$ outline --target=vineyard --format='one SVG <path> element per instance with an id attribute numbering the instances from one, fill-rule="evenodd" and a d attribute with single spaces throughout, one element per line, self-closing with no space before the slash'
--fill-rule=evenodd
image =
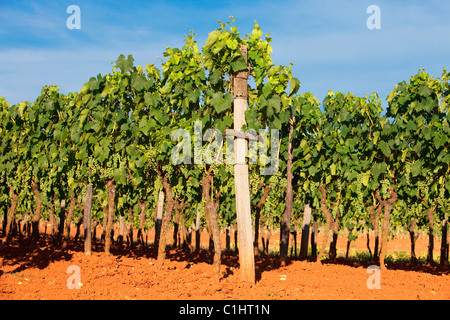
<path id="1" fill-rule="evenodd" d="M 133 57 L 122 55 L 114 62 L 110 74 L 93 76 L 77 92 L 62 94 L 56 85 L 45 86 L 35 101 L 11 105 L 0 96 L 0 169 L 1 245 L 0 268 L 8 263 L 14 250 L 32 250 L 41 244 L 49 244 L 62 255 L 83 243 L 83 260 L 100 259 L 101 255 L 114 256 L 121 250 L 155 258 L 154 267 L 168 274 L 177 254 L 197 252 L 219 278 L 230 272 L 230 263 L 242 271 L 242 279 L 251 283 L 261 281 L 262 259 L 285 268 L 294 259 L 305 260 L 304 270 L 312 270 L 341 259 L 337 253 L 339 237 L 345 237 L 347 259 L 353 244 L 364 238 L 367 260 L 384 270 L 389 267 L 389 244 L 399 232 L 409 236 L 409 264 L 440 265 L 448 274 L 449 252 L 448 224 L 450 205 L 450 73 L 445 70 L 438 79 L 421 69 L 408 80 L 394 85 L 387 99 L 388 107 L 384 111 L 377 93 L 360 97 L 347 93 L 329 91 L 322 103 L 311 93 L 299 94 L 301 83 L 292 73 L 292 65 L 273 64 L 270 34 L 265 36 L 256 22 L 251 35 L 241 36 L 231 20 L 209 34 L 206 43 L 199 49 L 193 32 L 186 36 L 183 48 L 166 48 L 161 71 L 150 63 L 145 66 L 135 65 Z M 426 256 L 422 260 L 415 251 L 419 235 L 426 238 Z M 238 99 L 245 102 L 245 110 L 238 119 Z M 199 243 L 202 230 L 207 234 L 206 244 Z"/>

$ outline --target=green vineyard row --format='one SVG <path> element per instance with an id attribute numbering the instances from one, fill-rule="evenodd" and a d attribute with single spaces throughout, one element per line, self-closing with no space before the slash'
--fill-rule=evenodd
<path id="1" fill-rule="evenodd" d="M 10 241 L 13 222 L 27 217 L 32 225 L 31 242 L 39 239 L 39 220 L 59 221 L 63 246 L 67 246 L 69 224 L 83 217 L 105 226 L 105 253 L 110 251 L 109 235 L 114 221 L 131 224 L 142 233 L 143 229 L 156 228 L 158 260 L 163 264 L 166 234 L 171 221 L 184 227 L 194 226 L 199 218 L 211 235 L 236 221 L 233 165 L 226 161 L 225 129 L 233 129 L 233 79 L 238 72 L 248 70 L 249 78 L 245 131 L 258 133 L 259 139 L 253 146 L 276 160 L 274 174 L 262 175 L 261 170 L 272 164 L 263 156 L 249 163 L 251 205 L 255 236 L 259 237 L 259 228 L 281 229 L 280 246 L 285 245 L 291 229 L 299 229 L 308 205 L 312 210 L 312 220 L 325 225 L 325 235 L 332 234 L 332 241 L 336 241 L 339 230 L 347 230 L 351 239 L 371 229 L 381 239 L 376 254 L 383 263 L 389 229 L 403 227 L 414 236 L 420 228 L 428 231 L 432 248 L 436 228 L 447 239 L 448 212 L 450 208 L 450 124 L 448 119 L 450 102 L 450 74 L 444 69 L 441 77 L 435 78 L 421 69 L 407 81 L 397 83 L 387 98 L 388 107 L 384 111 L 377 93 L 360 97 L 347 93 L 329 91 L 322 103 L 311 93 L 299 93 L 300 82 L 291 72 L 292 66 L 276 65 L 272 60 L 271 38 L 256 24 L 250 35 L 241 37 L 232 20 L 211 32 L 200 51 L 192 31 L 186 38 L 184 48 L 166 48 L 161 71 L 152 64 L 135 67 L 133 57 L 120 55 L 109 74 L 92 77 L 78 92 L 63 94 L 53 85 L 44 87 L 40 95 L 33 103 L 25 101 L 12 106 L 0 97 L 0 133 L 2 137 L 0 153 L 0 205 L 3 209 L 3 243 Z M 448 263 L 448 241 L 442 240 L 441 263 Z M 199 150 L 204 161 L 191 161 L 195 150 Z M 244 59 L 239 48 L 244 45 L 248 48 L 248 61 Z M 174 163 L 173 156 L 188 155 L 184 162 Z M 173 137 L 173 133 L 180 129 L 188 135 Z M 279 140 L 269 139 L 275 132 L 279 134 Z M 195 123 L 201 123 L 201 131 L 195 130 Z M 325 236 L 321 257 L 328 240 Z M 265 131 L 269 138 L 261 139 Z"/>

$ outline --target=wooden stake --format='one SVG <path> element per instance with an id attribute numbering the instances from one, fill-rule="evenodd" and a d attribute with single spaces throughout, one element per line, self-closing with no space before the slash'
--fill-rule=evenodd
<path id="1" fill-rule="evenodd" d="M 164 203 L 164 199 L 165 195 L 163 190 L 160 190 L 158 196 L 158 200 L 157 205 L 155 209 L 155 231 L 154 246 L 156 254 L 158 252 L 158 248 L 160 237 L 162 221 L 163 217 Z"/>
<path id="2" fill-rule="evenodd" d="M 303 260 L 307 258 L 308 244 L 311 219 L 311 212 L 312 210 L 310 205 L 306 203 L 305 205 L 303 219 L 302 227 L 301 242 L 300 255 L 300 259 Z"/>
<path id="3" fill-rule="evenodd" d="M 241 275 L 241 280 L 255 283 L 255 269 L 253 245 L 252 232 L 252 224 L 250 206 L 249 177 L 248 170 L 248 166 L 245 161 L 246 151 L 246 142 L 245 137 L 240 136 L 235 138 L 235 162 L 234 166 L 236 205 L 238 234 L 239 250 L 239 259 Z M 247 90 L 248 70 L 244 70 L 237 73 L 234 77 L 234 131 L 241 132 L 242 125 L 245 125 L 245 111 L 247 107 Z M 242 54 L 247 62 L 247 47 L 243 45 L 240 48 Z"/>
<path id="4" fill-rule="evenodd" d="M 91 215 L 92 199 L 93 195 L 92 186 L 91 184 L 88 184 L 86 190 L 86 194 L 84 208 L 84 216 L 83 220 L 84 226 L 84 247 L 85 255 L 91 255 L 91 243 L 92 239 L 91 232 Z"/>

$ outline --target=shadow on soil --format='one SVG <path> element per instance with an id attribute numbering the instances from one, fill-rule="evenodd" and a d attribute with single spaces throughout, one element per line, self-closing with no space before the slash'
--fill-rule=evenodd
<path id="1" fill-rule="evenodd" d="M 397 270 L 410 271 L 421 272 L 430 274 L 435 275 L 446 275 L 450 274 L 450 265 L 443 265 L 433 264 L 435 265 L 416 263 L 405 262 L 401 263 L 388 263 L 386 267 L 387 270 Z M 346 258 L 337 258 L 332 261 L 327 259 L 323 260 L 322 264 L 327 264 L 344 265 L 356 268 L 363 266 L 365 269 L 372 265 L 379 266 L 379 262 L 371 261 L 359 261 L 354 259 Z"/>
<path id="2" fill-rule="evenodd" d="M 29 268 L 35 268 L 44 269 L 52 262 L 61 260 L 70 261 L 74 252 L 84 252 L 84 246 L 83 241 L 79 240 L 77 242 L 71 241 L 66 250 L 62 250 L 60 244 L 54 241 L 51 236 L 42 235 L 37 244 L 30 246 L 27 241 L 18 242 L 17 240 L 13 240 L 9 245 L 0 244 L 0 269 L 4 265 L 12 265 L 16 267 L 11 273 L 24 271 Z M 204 263 L 212 264 L 213 258 L 213 254 L 206 250 L 200 250 L 197 252 L 168 247 L 166 258 L 172 261 L 186 262 L 188 268 L 189 264 Z M 111 246 L 111 255 L 118 257 L 123 256 L 135 258 L 149 258 L 156 259 L 156 254 L 153 246 L 142 246 L 140 247 L 135 245 L 131 248 L 125 244 L 117 244 L 117 242 Z M 400 264 L 392 263 L 387 265 L 387 270 L 399 270 L 421 272 L 437 275 L 450 274 L 450 266 L 430 265 L 403 263 Z M 262 254 L 255 257 L 256 281 L 260 280 L 262 272 L 274 270 L 281 268 L 279 257 L 276 255 L 266 255 Z M 222 256 L 222 262 L 223 277 L 225 278 L 233 274 L 235 269 L 239 268 L 239 261 L 238 254 L 233 251 L 223 251 Z M 376 262 L 370 261 L 361 261 L 353 259 L 337 258 L 333 261 L 325 259 L 320 263 L 325 264 L 331 264 L 344 265 L 356 268 L 363 266 L 365 269 L 371 265 L 380 265 Z M 96 242 L 92 244 L 92 252 L 102 253 L 104 249 L 102 243 Z M 287 267 L 295 261 L 301 261 L 297 258 L 293 257 L 289 257 L 287 261 Z M 309 259 L 309 263 L 315 263 Z M 0 277 L 3 272 L 0 270 Z"/>
<path id="3" fill-rule="evenodd" d="M 0 268 L 5 264 L 12 265 L 16 267 L 11 273 L 15 273 L 23 271 L 29 268 L 35 268 L 44 269 L 48 266 L 50 262 L 64 260 L 69 262 L 72 258 L 72 254 L 67 251 L 62 250 L 51 245 L 47 239 L 40 239 L 37 244 L 31 246 L 27 242 L 19 243 L 16 241 L 12 241 L 7 245 L 0 245 Z M 2 272 L 0 269 L 0 275 Z"/>

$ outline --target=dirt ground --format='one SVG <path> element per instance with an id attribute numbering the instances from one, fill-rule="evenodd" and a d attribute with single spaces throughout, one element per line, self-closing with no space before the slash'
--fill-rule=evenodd
<path id="1" fill-rule="evenodd" d="M 216 299 L 221 300 L 314 299 L 383 300 L 387 299 L 450 300 L 450 271 L 448 267 L 388 263 L 387 270 L 382 270 L 377 273 L 369 272 L 368 268 L 372 263 L 338 258 L 336 262 L 315 263 L 291 258 L 286 267 L 280 267 L 277 256 L 257 256 L 256 261 L 257 284 L 242 283 L 240 279 L 238 257 L 234 252 L 223 252 L 221 273 L 218 277 L 213 271 L 211 255 L 205 250 L 195 253 L 188 253 L 178 249 L 168 251 L 167 259 L 162 269 L 155 268 L 156 257 L 149 248 L 129 250 L 125 247 L 113 246 L 111 255 L 107 256 L 102 252 L 103 247 L 94 243 L 92 256 L 84 256 L 82 241 L 70 244 L 66 252 L 53 244 L 50 237 L 43 236 L 36 247 L 21 246 L 15 241 L 8 247 L 0 244 L 0 300 L 33 299 L 112 299 L 201 300 Z M 388 253 L 396 251 L 409 251 L 409 239 L 398 237 L 388 242 Z M 426 251 L 427 238 L 423 237 L 417 240 L 416 252 L 418 257 Z M 365 238 L 361 237 L 351 245 L 353 249 L 366 250 Z M 338 241 L 338 256 L 345 254 L 346 240 L 344 236 Z M 207 235 L 202 233 L 202 247 L 207 249 Z M 275 246 L 278 239 L 272 235 Z M 436 239 L 435 246 L 440 246 Z"/>

